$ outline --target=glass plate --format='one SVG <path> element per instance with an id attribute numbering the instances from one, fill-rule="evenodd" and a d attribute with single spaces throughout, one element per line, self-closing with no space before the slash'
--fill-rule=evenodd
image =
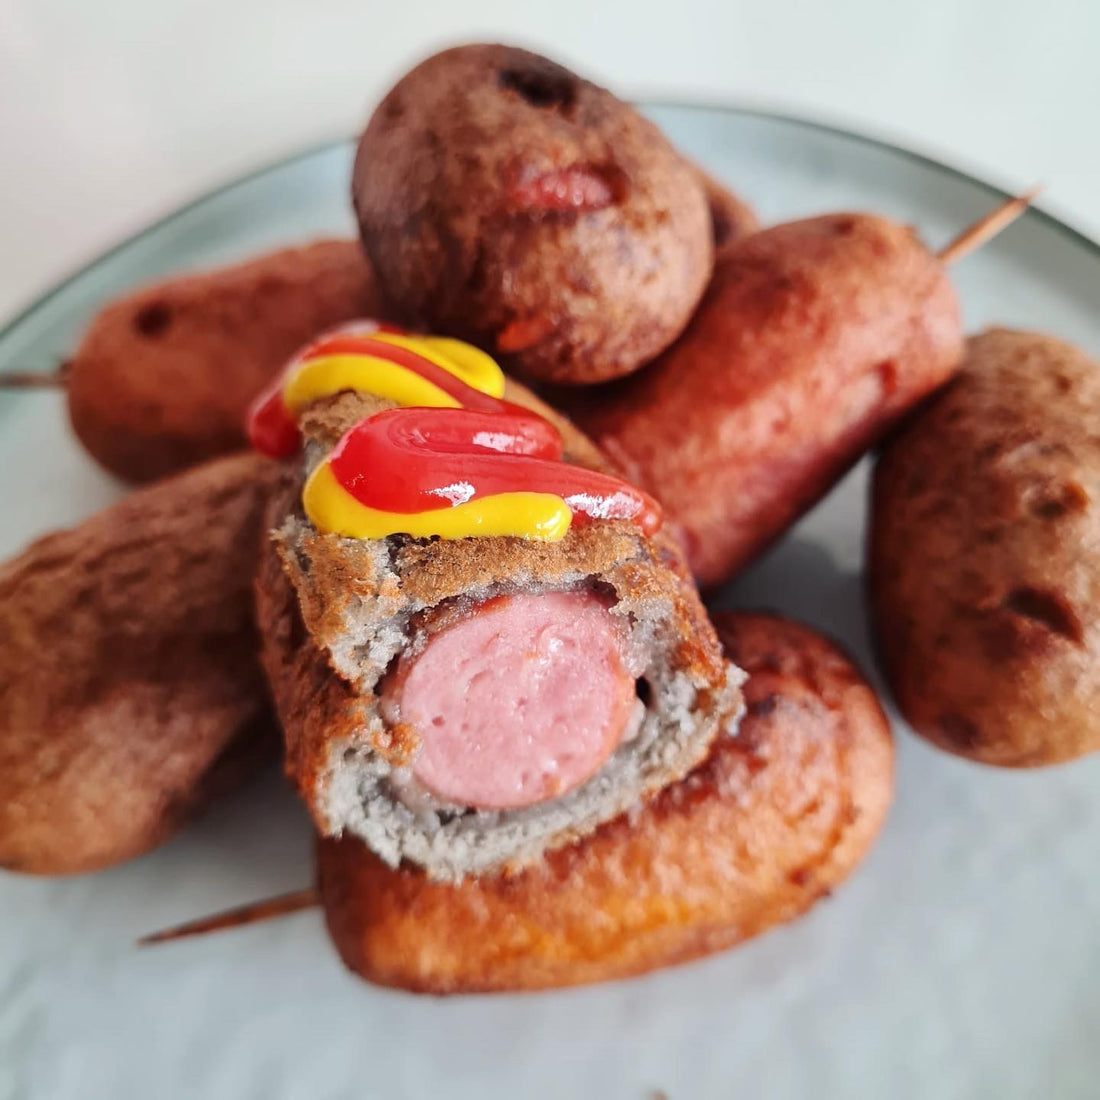
<path id="1" fill-rule="evenodd" d="M 1100 1079 L 1100 757 L 1033 774 L 989 770 L 938 753 L 910 734 L 897 718 L 899 795 L 879 844 L 849 883 L 803 919 L 725 954 L 628 982 L 537 995 L 434 1000 L 371 988 L 343 972 L 316 913 L 154 950 L 134 950 L 137 935 L 195 915 L 304 885 L 311 880 L 309 829 L 304 814 L 274 772 L 213 811 L 173 843 L 143 859 L 98 875 L 51 881 L 0 874 L 0 1097 L 178 1096 L 216 1098 L 423 1097 L 649 1097 L 661 1089 L 671 1097 L 1095 1097 Z M 676 143 L 751 200 L 766 223 L 840 208 L 871 209 L 913 223 L 934 247 L 995 204 L 1002 191 L 925 158 L 836 129 L 753 111 L 660 105 L 647 109 Z M 64 356 L 95 309 L 122 290 L 163 274 L 220 263 L 320 234 L 352 232 L 347 195 L 351 147 L 343 143 L 307 152 L 219 190 L 114 249 L 27 310 L 0 335 L 0 368 L 48 369 Z M 993 322 L 1048 330 L 1100 353 L 1100 248 L 1043 212 L 1033 212 L 955 270 L 970 331 Z M 721 604 L 775 608 L 833 633 L 873 675 L 860 592 L 866 470 L 861 465 L 762 562 L 721 595 Z M 0 395 L 0 554 L 7 556 L 48 527 L 75 522 L 122 491 L 91 464 L 69 436 L 60 394 L 35 392 Z"/>

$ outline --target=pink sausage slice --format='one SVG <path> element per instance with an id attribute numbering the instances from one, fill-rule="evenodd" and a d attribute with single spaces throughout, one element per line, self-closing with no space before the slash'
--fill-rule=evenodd
<path id="1" fill-rule="evenodd" d="M 622 739 L 635 706 L 635 682 L 625 662 L 620 631 L 603 601 L 591 593 L 573 592 L 497 597 L 432 635 L 422 653 L 398 668 L 383 692 L 384 707 L 395 709 L 420 742 L 411 768 L 414 777 L 426 791 L 450 803 L 481 809 L 515 809 L 552 799 L 582 784 L 600 768 Z"/>

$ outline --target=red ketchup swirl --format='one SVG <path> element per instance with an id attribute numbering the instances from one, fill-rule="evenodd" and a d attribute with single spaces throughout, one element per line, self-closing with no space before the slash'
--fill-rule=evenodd
<path id="1" fill-rule="evenodd" d="M 487 412 L 524 414 L 522 407 L 482 392 L 414 350 L 371 337 L 376 333 L 409 335 L 396 326 L 377 322 L 361 322 L 352 327 L 323 336 L 297 354 L 285 370 L 255 400 L 249 410 L 246 423 L 247 433 L 252 446 L 259 452 L 274 458 L 290 457 L 300 449 L 301 439 L 294 412 L 287 407 L 285 393 L 288 380 L 307 364 L 331 357 L 369 357 L 391 363 L 429 383 L 462 407 Z"/>
<path id="2" fill-rule="evenodd" d="M 436 511 L 504 494 L 551 494 L 565 502 L 578 525 L 598 520 L 628 520 L 650 535 L 661 525 L 659 505 L 644 492 L 612 476 L 562 462 L 562 442 L 555 428 L 542 418 L 524 412 L 520 415 L 448 408 L 390 409 L 359 422 L 344 435 L 326 461 L 335 483 L 358 503 L 375 512 L 397 516 Z M 403 530 L 395 518 L 394 533 Z"/>

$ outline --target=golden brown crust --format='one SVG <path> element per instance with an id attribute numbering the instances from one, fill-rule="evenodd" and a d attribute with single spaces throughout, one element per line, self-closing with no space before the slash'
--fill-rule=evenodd
<path id="1" fill-rule="evenodd" d="M 363 705 L 349 685 L 335 674 L 321 650 L 312 640 L 304 623 L 298 596 L 286 574 L 282 559 L 268 536 L 264 541 L 255 582 L 256 613 L 261 636 L 261 660 L 284 734 L 286 771 L 308 805 L 313 798 L 319 773 L 325 762 L 330 740 L 350 740 L 365 718 Z M 265 527 L 270 531 L 294 508 L 300 492 L 300 481 L 288 470 L 279 489 L 270 496 Z"/>
<path id="2" fill-rule="evenodd" d="M 0 569 L 0 867 L 52 874 L 93 870 L 141 854 L 165 840 L 210 797 L 275 751 L 277 739 L 258 662 L 250 588 L 265 498 L 274 470 L 266 460 L 248 455 L 223 459 L 136 493 L 71 530 L 48 534 Z"/>
<path id="3" fill-rule="evenodd" d="M 943 269 L 908 229 L 877 216 L 839 214 L 767 228 L 729 247 L 719 261 L 708 291 L 685 333 L 659 360 L 628 380 L 553 397 L 626 475 L 661 501 L 671 522 L 681 529 L 689 561 L 700 584 L 715 585 L 742 569 L 805 512 L 898 417 L 948 377 L 963 353 L 957 302 Z"/>
<path id="4" fill-rule="evenodd" d="M 322 829 L 325 825 L 318 790 L 334 740 L 350 739 L 373 700 L 368 690 L 356 694 L 336 676 L 322 652 L 339 644 L 347 628 L 345 612 L 359 598 L 386 600 L 395 612 L 399 606 L 428 607 L 513 578 L 531 577 L 550 584 L 595 575 L 614 586 L 620 599 L 666 601 L 678 641 L 669 659 L 703 690 L 725 690 L 727 669 L 716 637 L 691 582 L 676 541 L 663 530 L 647 540 L 628 522 L 607 522 L 571 529 L 558 544 L 500 537 L 478 540 L 477 554 L 470 551 L 469 540 L 397 540 L 390 573 L 381 573 L 375 543 L 336 539 L 311 530 L 298 534 L 292 547 L 278 534 L 263 557 L 257 581 L 258 619 L 263 640 L 262 655 L 287 743 L 287 770 Z M 308 439 L 328 443 L 378 403 L 358 395 L 345 395 L 315 406 L 301 423 Z M 546 412 L 562 432 L 567 457 L 601 468 L 606 464 L 579 431 L 512 380 L 505 396 L 539 412 Z M 268 525 L 277 529 L 298 507 L 299 482 L 288 474 L 286 485 L 271 498 Z M 399 757 L 402 746 L 388 742 L 370 745 L 377 753 Z"/>
<path id="5" fill-rule="evenodd" d="M 653 124 L 606 91 L 536 54 L 502 45 L 474 45 L 443 51 L 414 68 L 384 97 L 362 136 L 354 168 L 353 197 L 366 249 L 394 299 L 416 326 L 460 336 L 508 357 L 509 365 L 527 376 L 573 383 L 588 383 L 629 373 L 664 349 L 683 328 L 702 293 L 712 265 L 711 225 L 705 196 L 692 167 L 678 155 Z M 539 180 L 573 181 L 605 193 L 601 201 L 567 209 L 548 209 Z"/>
<path id="6" fill-rule="evenodd" d="M 1041 335 L 995 329 L 971 340 L 961 375 L 906 425 L 884 449 L 875 471 L 869 554 L 870 595 L 880 654 L 900 708 L 916 730 L 945 749 L 985 763 L 1022 767 L 1054 763 L 1100 748 L 1100 365 L 1066 343 Z"/>
<path id="7" fill-rule="evenodd" d="M 298 348 L 322 330 L 349 319 L 385 313 L 380 291 L 357 241 L 322 240 L 306 246 L 280 250 L 231 267 L 180 277 L 134 292 L 106 306 L 91 323 L 71 361 L 68 382 L 69 411 L 74 431 L 91 454 L 110 471 L 129 481 L 148 481 L 245 446 L 244 419 L 249 402 Z"/>
<path id="8" fill-rule="evenodd" d="M 893 791 L 893 749 L 888 723 L 869 685 L 832 643 L 803 627 L 764 615 L 721 615 L 716 622 L 730 657 L 751 674 L 745 692 L 749 709 L 738 738 L 719 738 L 705 764 L 632 815 L 608 823 L 585 841 L 550 854 L 541 864 L 517 875 L 485 877 L 456 885 L 434 884 L 412 868 L 391 869 L 352 839 L 319 842 L 320 885 L 330 934 L 347 967 L 373 983 L 438 994 L 541 989 L 631 976 L 729 947 L 803 912 L 847 876 L 865 854 L 883 822 Z"/>

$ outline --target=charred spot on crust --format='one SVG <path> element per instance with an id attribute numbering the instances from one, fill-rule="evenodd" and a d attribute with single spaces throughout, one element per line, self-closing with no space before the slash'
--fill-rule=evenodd
<path id="1" fill-rule="evenodd" d="M 811 867 L 801 867 L 795 869 L 788 873 L 788 880 L 790 884 L 798 888 L 803 889 L 809 886 L 813 882 L 814 874 L 814 869 Z"/>
<path id="2" fill-rule="evenodd" d="M 889 397 L 893 395 L 897 388 L 898 380 L 898 369 L 896 361 L 892 359 L 886 359 L 876 365 L 875 370 L 880 382 L 884 396 Z"/>
<path id="3" fill-rule="evenodd" d="M 1041 519 L 1056 519 L 1071 513 L 1083 511 L 1088 507 L 1089 498 L 1085 488 L 1073 481 L 1050 485 L 1044 485 L 1032 493 L 1028 502 L 1028 508 L 1031 514 Z"/>
<path id="4" fill-rule="evenodd" d="M 938 722 L 942 736 L 953 745 L 966 750 L 975 749 L 981 742 L 981 736 L 975 724 L 969 719 L 954 713 L 947 713 L 940 715 Z"/>
<path id="5" fill-rule="evenodd" d="M 758 700 L 753 701 L 748 704 L 747 711 L 750 716 L 757 718 L 763 718 L 771 715 L 778 708 L 780 701 L 780 695 L 773 693 Z"/>
<path id="6" fill-rule="evenodd" d="M 498 72 L 498 82 L 501 87 L 515 92 L 532 106 L 542 108 L 554 108 L 568 112 L 575 104 L 578 78 L 566 69 L 545 59 L 533 59 L 521 64 L 507 67 Z"/>
<path id="7" fill-rule="evenodd" d="M 133 318 L 133 327 L 138 334 L 147 338 L 156 338 L 164 334 L 172 323 L 172 310 L 165 302 L 151 302 L 140 308 Z"/>
<path id="8" fill-rule="evenodd" d="M 385 99 L 381 105 L 380 110 L 384 118 L 391 123 L 395 123 L 401 120 L 404 116 L 406 112 L 405 105 L 400 95 L 392 94 Z"/>
<path id="9" fill-rule="evenodd" d="M 1017 586 L 1006 595 L 1001 605 L 1005 610 L 1035 622 L 1051 632 L 1057 634 L 1078 645 L 1082 644 L 1083 634 L 1081 622 L 1067 600 L 1061 593 L 1029 586 Z"/>

